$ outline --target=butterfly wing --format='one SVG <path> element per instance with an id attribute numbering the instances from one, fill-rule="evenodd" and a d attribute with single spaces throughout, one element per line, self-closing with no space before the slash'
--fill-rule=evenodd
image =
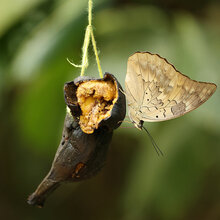
<path id="1" fill-rule="evenodd" d="M 195 109 L 210 98 L 216 89 L 216 85 L 212 83 L 201 82 L 193 80 L 177 71 L 174 66 L 165 59 L 156 54 L 152 54 L 147 52 L 137 52 L 128 59 L 127 73 L 125 81 L 127 99 L 128 101 L 128 107 L 135 111 L 135 118 L 138 115 L 139 120 L 152 122 L 157 121 L 163 121 L 173 119 L 185 114 Z M 130 115 L 132 121 L 132 114 L 131 116 Z"/>

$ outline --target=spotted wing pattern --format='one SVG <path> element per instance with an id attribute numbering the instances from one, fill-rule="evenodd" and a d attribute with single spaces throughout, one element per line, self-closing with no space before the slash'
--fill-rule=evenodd
<path id="1" fill-rule="evenodd" d="M 139 120 L 152 122 L 157 121 L 162 121 L 176 118 L 189 112 L 195 109 L 207 100 L 216 91 L 216 85 L 212 83 L 201 82 L 193 80 L 177 71 L 174 66 L 165 59 L 156 54 L 152 54 L 148 52 L 137 52 L 128 59 L 127 73 L 125 81 L 127 101 L 130 112 L 135 112 L 135 117 L 139 119 Z M 132 121 L 132 117 L 134 117 L 134 113 L 129 115 Z"/>

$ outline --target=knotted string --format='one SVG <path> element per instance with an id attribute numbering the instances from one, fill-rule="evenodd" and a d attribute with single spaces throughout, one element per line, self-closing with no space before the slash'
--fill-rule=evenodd
<path id="1" fill-rule="evenodd" d="M 75 67 L 80 68 L 81 68 L 81 74 L 79 75 L 83 76 L 85 73 L 85 71 L 89 64 L 88 57 L 88 48 L 90 44 L 90 39 L 92 42 L 93 49 L 95 56 L 100 78 L 103 78 L 103 75 L 101 67 L 100 60 L 98 54 L 98 52 L 94 35 L 92 23 L 92 10 L 93 4 L 92 0 L 89 0 L 88 3 L 88 23 L 85 34 L 84 41 L 82 49 L 82 61 L 81 65 L 78 65 L 73 63 L 67 59 L 68 62 Z"/>

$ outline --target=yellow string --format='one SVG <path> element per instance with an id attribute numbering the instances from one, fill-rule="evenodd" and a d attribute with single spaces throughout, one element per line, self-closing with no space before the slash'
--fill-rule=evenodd
<path id="1" fill-rule="evenodd" d="M 85 36 L 84 43 L 82 49 L 83 53 L 82 58 L 81 75 L 82 77 L 84 74 L 85 70 L 88 66 L 89 65 L 88 58 L 88 49 L 90 42 L 90 32 L 91 32 L 90 28 L 91 30 L 90 26 L 87 26 Z"/>
<path id="2" fill-rule="evenodd" d="M 93 49 L 95 56 L 100 78 L 103 78 L 103 74 L 102 71 L 99 57 L 95 39 L 93 31 L 92 22 L 92 8 L 93 4 L 92 0 L 89 0 L 88 3 L 88 25 L 86 29 L 84 41 L 82 49 L 82 63 L 81 65 L 77 65 L 71 62 L 67 59 L 68 62 L 75 67 L 81 68 L 81 74 L 79 75 L 83 76 L 85 72 L 85 71 L 89 64 L 88 59 L 88 49 L 90 42 L 90 38 L 91 38 Z"/>
<path id="3" fill-rule="evenodd" d="M 100 60 L 99 58 L 97 49 L 96 44 L 95 38 L 92 30 L 91 35 L 92 43 L 95 56 L 96 56 L 96 61 L 100 77 L 101 78 L 103 78 L 103 75 L 101 67 Z"/>
<path id="4" fill-rule="evenodd" d="M 92 10 L 93 4 L 92 0 L 89 0 L 88 3 L 88 23 L 91 27 L 92 23 Z"/>

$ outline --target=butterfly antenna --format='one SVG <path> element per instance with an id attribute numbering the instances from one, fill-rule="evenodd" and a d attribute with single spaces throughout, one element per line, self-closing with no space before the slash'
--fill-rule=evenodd
<path id="1" fill-rule="evenodd" d="M 147 129 L 143 126 L 144 129 L 147 133 L 150 139 L 155 150 L 159 157 L 160 155 L 163 156 L 164 156 L 163 152 L 162 152 L 156 143 L 151 135 Z"/>

